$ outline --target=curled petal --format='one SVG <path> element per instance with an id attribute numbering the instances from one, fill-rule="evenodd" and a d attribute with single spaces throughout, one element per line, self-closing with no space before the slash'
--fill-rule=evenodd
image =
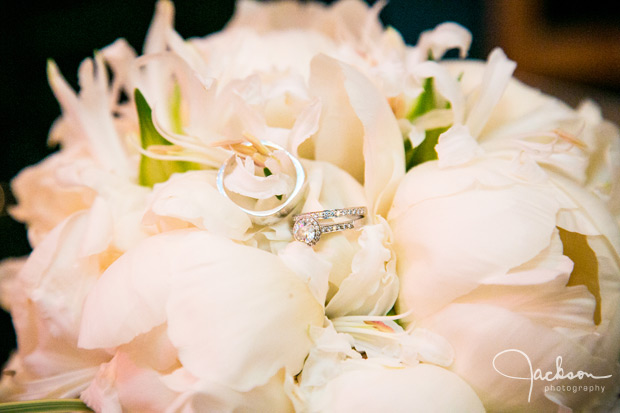
<path id="1" fill-rule="evenodd" d="M 468 162 L 478 155 L 482 154 L 482 149 L 471 135 L 467 127 L 462 125 L 457 124 L 444 133 L 439 136 L 438 144 L 435 147 L 438 157 L 438 164 L 440 168 L 461 165 Z"/>
<path id="2" fill-rule="evenodd" d="M 351 273 L 338 285 L 338 290 L 328 303 L 326 310 L 327 316 L 334 317 L 356 314 L 381 315 L 386 314 L 395 302 L 398 291 L 398 278 L 395 272 L 395 258 L 389 246 L 389 228 L 383 220 L 378 224 L 364 227 L 358 241 L 361 247 L 354 257 L 351 266 Z"/>
<path id="3" fill-rule="evenodd" d="M 476 102 L 468 114 L 466 123 L 474 137 L 479 136 L 491 115 L 493 110 L 501 98 L 509 82 L 516 67 L 516 63 L 508 59 L 501 49 L 497 48 L 490 53 L 481 83 L 481 87 Z"/>
<path id="4" fill-rule="evenodd" d="M 264 200 L 279 195 L 285 195 L 291 193 L 295 183 L 291 177 L 285 173 L 276 173 L 270 176 L 262 177 L 255 174 L 255 165 L 252 159 L 248 157 L 243 161 L 237 157 L 237 163 L 233 171 L 224 178 L 224 184 L 227 189 L 238 194 L 252 198 Z"/>
<path id="5" fill-rule="evenodd" d="M 214 176 L 204 171 L 193 171 L 182 174 L 174 174 L 167 182 L 155 185 L 143 222 L 147 225 L 156 225 L 163 229 L 164 227 L 181 229 L 183 225 L 165 220 L 168 218 L 180 221 L 231 239 L 242 239 L 245 233 L 251 226 L 248 216 L 231 201 L 220 194 L 214 186 Z"/>
<path id="6" fill-rule="evenodd" d="M 416 47 L 418 53 L 421 59 L 426 59 L 430 51 L 433 60 L 440 60 L 447 51 L 455 48 L 459 49 L 459 54 L 461 58 L 466 58 L 472 39 L 472 34 L 465 28 L 457 23 L 447 22 L 439 25 L 432 30 L 426 31 L 421 34 L 418 40 Z"/>

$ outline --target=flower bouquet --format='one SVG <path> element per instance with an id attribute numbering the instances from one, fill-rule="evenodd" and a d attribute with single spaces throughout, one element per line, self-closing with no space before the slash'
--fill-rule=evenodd
<path id="1" fill-rule="evenodd" d="M 416 46 L 406 46 L 397 31 L 379 24 L 380 7 L 353 0 L 342 0 L 330 6 L 312 3 L 239 1 L 233 20 L 220 33 L 185 41 L 173 29 L 173 4 L 160 0 L 140 57 L 122 38 L 81 63 L 77 93 L 67 84 L 55 62 L 48 62 L 48 80 L 62 110 L 48 137 L 61 150 L 17 175 L 12 186 L 18 202 L 10 214 L 27 225 L 33 252 L 26 258 L 5 260 L 0 267 L 0 303 L 12 315 L 19 346 L 2 371 L 0 409 L 188 412 L 193 411 L 405 412 L 416 411 L 608 411 L 616 404 L 620 385 L 620 136 L 617 127 L 602 119 L 597 105 L 588 101 L 574 109 L 511 78 L 516 65 L 498 48 L 484 62 L 466 59 L 472 35 L 458 24 L 444 23 L 422 34 Z M 451 49 L 458 49 L 460 59 L 441 59 Z"/>

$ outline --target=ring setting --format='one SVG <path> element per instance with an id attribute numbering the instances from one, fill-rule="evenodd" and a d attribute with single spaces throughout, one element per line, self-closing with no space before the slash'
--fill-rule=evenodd
<path id="1" fill-rule="evenodd" d="M 320 239 L 322 234 L 360 228 L 365 223 L 367 212 L 367 207 L 355 207 L 351 208 L 334 209 L 305 213 L 293 216 L 293 236 L 295 240 L 306 243 L 309 247 L 315 245 Z M 321 223 L 326 220 L 328 223 Z"/>

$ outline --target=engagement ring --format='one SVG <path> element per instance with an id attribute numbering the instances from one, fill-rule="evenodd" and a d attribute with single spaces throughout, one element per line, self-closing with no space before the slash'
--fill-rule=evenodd
<path id="1" fill-rule="evenodd" d="M 366 219 L 367 211 L 367 207 L 357 207 L 353 208 L 334 209 L 305 213 L 293 216 L 294 223 L 293 228 L 293 233 L 295 240 L 306 243 L 309 246 L 313 246 L 319 241 L 321 234 L 359 228 L 364 225 Z M 325 224 L 321 221 L 327 221 Z"/>

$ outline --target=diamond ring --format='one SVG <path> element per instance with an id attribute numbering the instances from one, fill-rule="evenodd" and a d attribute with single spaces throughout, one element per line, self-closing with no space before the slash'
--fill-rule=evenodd
<path id="1" fill-rule="evenodd" d="M 356 207 L 352 208 L 334 209 L 305 213 L 293 216 L 294 223 L 293 228 L 293 233 L 295 240 L 306 243 L 309 246 L 313 246 L 319 241 L 321 234 L 359 228 L 364 225 L 366 219 L 367 211 L 367 207 Z M 325 220 L 329 221 L 326 223 L 321 223 Z"/>
<path id="2" fill-rule="evenodd" d="M 220 168 L 217 175 L 216 184 L 219 192 L 226 197 L 231 200 L 242 210 L 247 213 L 253 222 L 260 225 L 269 225 L 275 223 L 288 216 L 300 206 L 300 201 L 304 198 L 307 187 L 305 173 L 304 169 L 299 160 L 287 151 L 278 145 L 267 141 L 261 141 L 262 144 L 272 149 L 282 151 L 290 160 L 294 168 L 296 177 L 294 188 L 290 194 L 284 194 L 283 198 L 279 204 L 273 208 L 262 210 L 253 209 L 246 205 L 240 205 L 244 202 L 235 194 L 231 194 L 224 186 L 224 177 L 231 172 L 235 165 L 236 155 L 232 155 Z"/>

